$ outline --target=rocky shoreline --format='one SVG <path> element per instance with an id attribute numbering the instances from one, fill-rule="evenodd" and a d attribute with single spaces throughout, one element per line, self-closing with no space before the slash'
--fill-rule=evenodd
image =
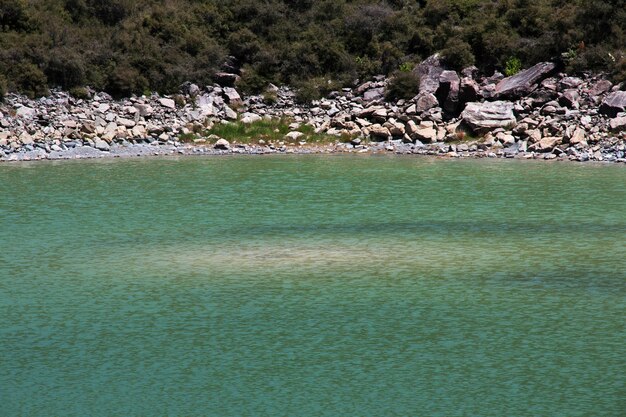
<path id="1" fill-rule="evenodd" d="M 223 74 L 223 82 L 202 88 L 190 83 L 182 85 L 180 94 L 169 96 L 152 95 L 115 100 L 105 93 L 89 92 L 89 99 L 77 99 L 62 91 L 53 91 L 50 96 L 34 100 L 14 94 L 8 95 L 0 107 L 0 161 L 16 161 L 176 155 L 351 153 L 376 152 L 454 157 L 477 157 L 585 161 L 626 162 L 626 92 L 600 74 L 587 74 L 577 78 L 558 73 L 553 63 L 540 63 L 509 78 L 497 73 L 489 77 L 480 77 L 474 67 L 458 72 L 445 69 L 436 54 L 413 69 L 420 78 L 420 93 L 410 100 L 385 101 L 385 92 L 389 79 L 378 77 L 371 81 L 330 93 L 326 98 L 304 105 L 296 104 L 294 91 L 286 87 L 269 86 L 265 95 L 242 97 L 236 89 L 237 74 Z M 264 119 L 279 119 L 288 121 L 293 130 L 280 140 L 249 143 L 233 143 L 209 133 L 216 124 L 236 123 L 253 124 Z M 308 143 L 307 136 L 297 129 L 303 125 L 331 139 L 326 144 Z"/>

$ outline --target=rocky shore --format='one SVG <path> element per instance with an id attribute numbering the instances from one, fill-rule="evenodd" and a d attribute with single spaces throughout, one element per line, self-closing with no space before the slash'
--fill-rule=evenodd
<path id="1" fill-rule="evenodd" d="M 0 161 L 18 161 L 52 159 L 70 159 L 159 155 L 373 152 L 461 157 L 477 157 L 588 161 L 626 162 L 626 92 L 599 74 L 587 74 L 578 78 L 558 73 L 553 63 L 541 63 L 508 78 L 498 73 L 488 77 L 478 76 L 476 68 L 468 68 L 459 73 L 445 69 L 436 54 L 413 69 L 420 78 L 420 91 L 413 99 L 390 102 L 385 100 L 386 85 L 391 81 L 381 76 L 357 86 L 330 93 L 326 98 L 304 105 L 296 104 L 294 90 L 270 85 L 264 96 L 242 96 L 234 87 L 237 75 L 225 73 L 220 84 L 203 87 L 188 83 L 182 85 L 180 94 L 169 96 L 152 95 L 116 100 L 105 93 L 91 91 L 89 99 L 77 99 L 62 91 L 53 91 L 50 96 L 34 100 L 14 94 L 8 95 L 0 107 Z M 280 140 L 249 143 L 230 142 L 209 133 L 216 124 L 237 123 L 252 124 L 267 118 L 285 120 L 294 128 Z M 334 139 L 321 144 L 308 143 L 306 135 L 296 129 L 307 124 L 314 132 Z"/>

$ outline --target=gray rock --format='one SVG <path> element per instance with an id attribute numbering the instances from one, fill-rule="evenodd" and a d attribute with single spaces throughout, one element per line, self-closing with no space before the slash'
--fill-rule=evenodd
<path id="1" fill-rule="evenodd" d="M 370 101 L 379 100 L 383 98 L 384 92 L 384 87 L 380 87 L 380 88 L 371 89 L 366 91 L 363 95 L 363 99 L 366 101 Z"/>
<path id="2" fill-rule="evenodd" d="M 223 139 L 218 139 L 215 144 L 214 147 L 216 149 L 226 150 L 230 149 L 230 144 L 227 140 Z"/>
<path id="3" fill-rule="evenodd" d="M 237 118 L 237 114 L 234 110 L 227 106 L 224 106 L 224 114 L 227 119 L 236 120 Z"/>
<path id="4" fill-rule="evenodd" d="M 152 106 L 145 104 L 134 104 L 134 106 L 138 111 L 140 116 L 144 117 L 148 117 L 153 115 L 154 110 Z"/>
<path id="5" fill-rule="evenodd" d="M 285 135 L 285 140 L 295 142 L 304 136 L 304 133 L 297 131 L 291 131 Z"/>
<path id="6" fill-rule="evenodd" d="M 587 142 L 585 136 L 585 132 L 584 130 L 580 128 L 576 128 L 573 133 L 569 136 L 569 144 L 572 146 L 580 145 L 585 146 L 587 146 Z"/>
<path id="7" fill-rule="evenodd" d="M 161 98 L 159 101 L 160 104 L 164 107 L 170 109 L 175 109 L 176 107 L 175 101 L 171 99 L 167 98 Z"/>
<path id="8" fill-rule="evenodd" d="M 591 87 L 587 92 L 590 96 L 595 97 L 599 96 L 609 91 L 610 91 L 613 86 L 613 85 L 610 81 L 606 80 L 600 80 L 593 85 Z"/>
<path id="9" fill-rule="evenodd" d="M 223 90 L 224 96 L 228 104 L 233 105 L 240 105 L 242 102 L 241 96 L 239 94 L 234 88 L 230 87 L 224 87 Z"/>
<path id="10" fill-rule="evenodd" d="M 584 81 L 581 78 L 577 77 L 564 77 L 559 83 L 559 88 L 560 86 L 561 90 L 576 89 L 583 84 Z"/>
<path id="11" fill-rule="evenodd" d="M 219 72 L 213 75 L 213 79 L 216 83 L 223 87 L 232 87 L 241 79 L 237 74 L 224 72 Z"/>
<path id="12" fill-rule="evenodd" d="M 437 141 L 437 131 L 434 127 L 419 125 L 417 129 L 412 136 L 412 138 L 420 141 L 424 143 L 429 143 Z"/>
<path id="13" fill-rule="evenodd" d="M 480 88 L 477 82 L 470 78 L 466 78 L 468 77 L 462 79 L 460 83 L 459 94 L 459 104 L 462 105 L 469 102 L 474 102 L 478 100 L 479 96 Z"/>
<path id="14" fill-rule="evenodd" d="M 497 98 L 506 98 L 513 99 L 528 95 L 536 88 L 538 82 L 539 82 L 546 77 L 556 68 L 555 64 L 548 62 L 539 63 L 532 67 L 510 77 L 505 78 L 497 84 L 495 93 Z"/>
<path id="15" fill-rule="evenodd" d="M 422 113 L 427 111 L 438 106 L 439 104 L 437 98 L 434 94 L 430 93 L 420 93 L 415 99 L 415 108 L 418 113 Z"/>
<path id="16" fill-rule="evenodd" d="M 374 124 L 368 128 L 370 136 L 375 140 L 387 140 L 391 138 L 391 134 L 389 130 L 385 127 L 384 127 L 379 124 Z"/>
<path id="17" fill-rule="evenodd" d="M 610 120 L 609 126 L 612 131 L 617 132 L 626 131 L 626 116 L 622 117 L 618 117 Z"/>
<path id="18" fill-rule="evenodd" d="M 600 106 L 600 113 L 606 115 L 610 117 L 616 117 L 618 113 L 626 111 L 626 91 L 616 91 L 607 96 Z"/>
<path id="19" fill-rule="evenodd" d="M 94 148 L 95 148 L 101 151 L 110 151 L 110 145 L 105 141 L 99 138 L 95 138 L 94 143 Z"/>
<path id="20" fill-rule="evenodd" d="M 477 133 L 483 133 L 498 128 L 513 128 L 516 124 L 516 119 L 513 111 L 514 105 L 512 102 L 499 101 L 494 102 L 476 103 L 468 103 L 461 115 L 463 122 L 473 131 Z"/>
<path id="21" fill-rule="evenodd" d="M 559 97 L 558 102 L 561 106 L 567 107 L 571 109 L 578 109 L 580 106 L 579 101 L 580 97 L 577 90 L 573 89 L 569 89 L 571 90 L 567 90 Z"/>
<path id="22" fill-rule="evenodd" d="M 530 146 L 529 149 L 532 150 L 542 152 L 548 152 L 553 150 L 556 146 L 562 142 L 562 138 L 556 137 L 544 137 L 536 143 Z"/>
<path id="23" fill-rule="evenodd" d="M 443 110 L 448 113 L 455 114 L 457 111 L 459 104 L 460 78 L 455 71 L 448 71 L 446 70 L 441 73 L 439 81 L 440 83 L 439 87 L 436 93 L 438 100 Z"/>
<path id="24" fill-rule="evenodd" d="M 414 71 L 420 78 L 420 87 L 419 89 L 420 93 L 426 93 L 435 94 L 439 87 L 440 77 L 444 69 L 441 60 L 441 56 L 438 54 L 434 54 L 426 59 L 415 68 Z"/>
<path id="25" fill-rule="evenodd" d="M 16 109 L 16 114 L 18 117 L 27 118 L 33 118 L 36 114 L 36 110 L 33 108 L 26 106 L 22 106 Z"/>
<path id="26" fill-rule="evenodd" d="M 247 112 L 248 113 L 243 113 L 241 118 L 240 121 L 245 124 L 249 124 L 262 120 L 262 117 L 256 114 Z"/>

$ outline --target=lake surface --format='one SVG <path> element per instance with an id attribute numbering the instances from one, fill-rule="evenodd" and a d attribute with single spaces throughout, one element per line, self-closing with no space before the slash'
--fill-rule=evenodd
<path id="1" fill-rule="evenodd" d="M 274 156 L 3 164 L 0 173 L 0 416 L 147 416 L 151 415 L 278 416 L 625 416 L 626 404 L 626 170 L 625 166 L 517 161 L 457 161 L 381 156 Z"/>

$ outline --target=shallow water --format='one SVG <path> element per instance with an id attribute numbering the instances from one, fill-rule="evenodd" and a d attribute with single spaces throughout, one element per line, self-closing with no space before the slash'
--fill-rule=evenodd
<path id="1" fill-rule="evenodd" d="M 520 161 L 453 161 L 403 157 L 275 156 L 8 164 L 0 166 L 0 416 L 260 415 L 587 416 L 624 416 L 626 400 L 626 168 L 618 166 Z"/>

